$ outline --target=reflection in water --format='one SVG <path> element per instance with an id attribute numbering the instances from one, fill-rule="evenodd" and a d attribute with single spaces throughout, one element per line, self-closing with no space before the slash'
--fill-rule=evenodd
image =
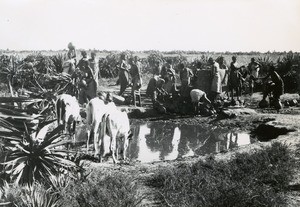
<path id="1" fill-rule="evenodd" d="M 154 152 L 147 146 L 146 139 L 146 135 L 149 134 L 150 134 L 150 130 L 147 126 L 146 123 L 145 125 L 141 125 L 140 128 L 139 133 L 137 137 L 135 135 L 135 138 L 137 138 L 139 142 L 139 150 L 137 158 L 137 160 L 139 160 L 143 162 L 159 161 L 159 152 Z"/>
<path id="2" fill-rule="evenodd" d="M 173 160 L 177 158 L 179 153 L 178 150 L 178 148 L 180 140 L 180 131 L 178 127 L 177 126 L 174 130 L 173 138 L 171 143 L 172 145 L 172 150 L 169 154 L 165 156 L 165 160 Z"/>
<path id="3" fill-rule="evenodd" d="M 162 160 L 173 160 L 179 157 L 185 157 L 197 155 L 204 155 L 206 154 L 225 151 L 229 149 L 250 143 L 250 138 L 249 134 L 224 131 L 217 129 L 209 129 L 191 125 L 181 125 L 179 126 L 174 124 L 157 122 L 140 123 L 132 123 L 134 135 L 133 138 L 130 142 L 128 150 L 128 157 L 132 160 L 137 160 L 143 162 L 150 162 Z"/>

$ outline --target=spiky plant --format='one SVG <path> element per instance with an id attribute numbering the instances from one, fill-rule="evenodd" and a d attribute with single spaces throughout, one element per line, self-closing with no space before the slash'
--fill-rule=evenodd
<path id="1" fill-rule="evenodd" d="M 2 204 L 6 206 L 10 206 L 21 207 L 25 206 L 30 207 L 54 207 L 61 206 L 59 201 L 60 199 L 60 195 L 56 192 L 54 191 L 50 188 L 46 188 L 43 184 L 39 183 L 35 183 L 31 186 L 25 185 L 27 186 L 21 186 L 14 184 L 10 184 L 6 183 L 0 190 L 0 198 L 2 201 L 1 205 Z"/>
<path id="2" fill-rule="evenodd" d="M 261 66 L 261 71 L 260 69 L 261 74 L 267 74 L 268 72 L 268 70 L 269 66 L 273 64 L 273 63 L 269 56 L 264 56 L 266 57 L 259 57 L 257 60 Z"/>
<path id="3" fill-rule="evenodd" d="M 67 155 L 65 151 L 55 149 L 63 144 L 62 140 L 64 135 L 61 134 L 64 127 L 62 126 L 57 127 L 51 131 L 48 130 L 53 120 L 48 121 L 46 117 L 39 114 L 32 114 L 28 113 L 27 109 L 19 109 L 17 110 L 0 107 L 0 137 L 6 158 L 3 164 L 5 169 L 5 173 L 10 175 L 11 179 L 20 184 L 27 184 L 31 185 L 36 181 L 40 181 L 40 182 L 48 180 L 51 176 L 59 174 L 63 170 L 69 170 L 76 167 L 75 163 L 69 160 L 65 159 Z"/>
<path id="4" fill-rule="evenodd" d="M 285 84 L 285 91 L 291 93 L 296 92 L 299 82 L 300 81 L 296 79 L 299 77 L 300 69 L 300 55 L 297 53 L 295 53 L 289 52 L 287 55 L 282 58 L 278 58 L 277 63 L 277 70 L 280 76 L 282 77 Z"/>
<path id="5" fill-rule="evenodd" d="M 36 58 L 36 62 L 35 66 L 37 70 L 37 72 L 44 74 L 50 74 L 54 72 L 55 72 L 55 66 L 53 60 L 52 61 L 51 57 L 45 55 L 39 54 L 38 54 Z"/>
<path id="6" fill-rule="evenodd" d="M 54 55 L 50 57 L 54 65 L 55 70 L 57 73 L 61 73 L 63 70 L 63 63 L 65 60 L 65 56 L 62 54 L 56 54 L 58 55 Z"/>
<path id="7" fill-rule="evenodd" d="M 35 133 L 30 134 L 28 131 L 22 132 L 15 128 L 8 121 L 4 125 L 1 123 L 1 127 L 6 126 L 8 131 L 5 136 L 1 135 L 0 137 L 6 140 L 6 162 L 3 163 L 7 172 L 16 183 L 21 184 L 27 184 L 32 185 L 36 181 L 43 182 L 51 177 L 51 176 L 60 174 L 64 170 L 68 170 L 77 166 L 74 163 L 64 158 L 68 155 L 64 151 L 54 149 L 58 146 L 63 144 L 58 142 L 60 141 L 62 135 L 60 134 L 64 127 L 60 126 L 49 133 L 42 134 L 47 126 L 45 126 Z M 7 135 L 11 134 L 11 136 Z"/>
<path id="8" fill-rule="evenodd" d="M 17 81 L 16 77 L 18 65 L 18 61 L 16 57 L 15 56 L 11 56 L 3 55 L 0 58 L 0 81 L 7 84 L 10 93 L 13 98 L 15 95 L 13 88 L 14 83 Z"/>

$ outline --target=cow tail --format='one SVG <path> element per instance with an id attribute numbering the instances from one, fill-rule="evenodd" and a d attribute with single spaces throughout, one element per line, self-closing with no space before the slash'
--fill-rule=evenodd
<path id="1" fill-rule="evenodd" d="M 102 118 L 102 122 L 101 120 L 102 126 L 101 124 L 102 128 L 101 126 L 101 131 L 102 137 L 100 138 L 102 138 L 106 135 L 107 131 L 107 129 L 109 134 L 109 129 L 107 128 L 109 124 L 106 124 L 108 123 L 106 122 L 110 120 L 107 120 L 108 116 L 109 115 L 105 113 Z"/>

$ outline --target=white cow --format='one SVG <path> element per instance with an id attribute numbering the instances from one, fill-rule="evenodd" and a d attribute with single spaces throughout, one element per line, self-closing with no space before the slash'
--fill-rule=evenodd
<path id="1" fill-rule="evenodd" d="M 104 101 L 97 97 L 91 99 L 87 105 L 86 107 L 87 119 L 86 117 L 87 123 L 87 136 L 88 134 L 87 143 L 87 153 L 89 149 L 89 143 L 90 139 L 94 139 L 93 140 L 95 151 L 95 155 L 96 157 L 99 153 L 99 148 L 101 144 L 101 140 L 103 139 L 103 132 L 101 135 L 101 132 L 102 118 L 107 112 L 113 110 L 117 110 L 116 106 L 113 101 L 106 104 L 105 105 Z M 100 139 L 99 137 L 100 134 Z"/>
<path id="2" fill-rule="evenodd" d="M 106 113 L 104 101 L 97 97 L 91 99 L 87 105 L 86 107 L 87 119 L 86 117 L 87 131 L 87 137 L 88 135 L 87 142 L 87 153 L 89 149 L 89 141 L 91 138 L 94 139 L 95 153 L 96 155 L 98 152 L 98 148 L 96 143 L 97 143 L 98 138 L 99 134 L 98 133 L 101 121 L 102 121 L 102 116 Z"/>
<path id="3" fill-rule="evenodd" d="M 123 156 L 123 159 L 126 160 L 126 152 L 128 147 L 129 141 L 129 140 L 132 136 L 131 130 L 130 129 L 130 125 L 128 116 L 126 112 L 122 112 L 116 109 L 115 110 L 111 110 L 103 116 L 103 122 L 102 129 L 103 135 L 100 137 L 104 138 L 107 134 L 110 138 L 110 148 L 112 155 L 113 161 L 114 163 L 118 163 L 118 157 L 119 151 L 121 151 Z M 101 155 L 100 153 L 100 162 L 102 161 L 102 157 L 104 156 L 103 152 Z M 104 145 L 104 140 L 102 140 L 99 144 L 103 143 Z M 104 148 L 106 147 L 101 147 Z"/>
<path id="4" fill-rule="evenodd" d="M 80 107 L 76 98 L 75 97 L 68 94 L 63 94 L 58 97 L 56 103 L 57 121 L 58 125 L 63 125 L 65 130 L 65 132 L 67 132 L 71 135 L 74 142 L 75 142 L 75 136 L 76 122 L 81 120 L 80 113 Z"/>

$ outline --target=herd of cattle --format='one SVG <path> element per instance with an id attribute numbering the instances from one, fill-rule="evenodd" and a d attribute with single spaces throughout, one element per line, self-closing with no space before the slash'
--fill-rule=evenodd
<path id="1" fill-rule="evenodd" d="M 93 139 L 95 154 L 101 163 L 103 157 L 111 152 L 114 163 L 118 163 L 118 158 L 119 152 L 122 152 L 123 159 L 126 160 L 126 151 L 128 147 L 129 141 L 132 135 L 128 116 L 126 112 L 120 111 L 113 102 L 108 102 L 97 97 L 91 99 L 86 106 L 87 143 L 87 151 L 88 153 L 90 139 Z M 64 124 L 65 132 L 72 136 L 73 141 L 75 141 L 75 137 L 76 123 L 81 120 L 79 103 L 75 97 L 68 94 L 61 94 L 56 101 L 56 108 L 58 125 Z"/>

